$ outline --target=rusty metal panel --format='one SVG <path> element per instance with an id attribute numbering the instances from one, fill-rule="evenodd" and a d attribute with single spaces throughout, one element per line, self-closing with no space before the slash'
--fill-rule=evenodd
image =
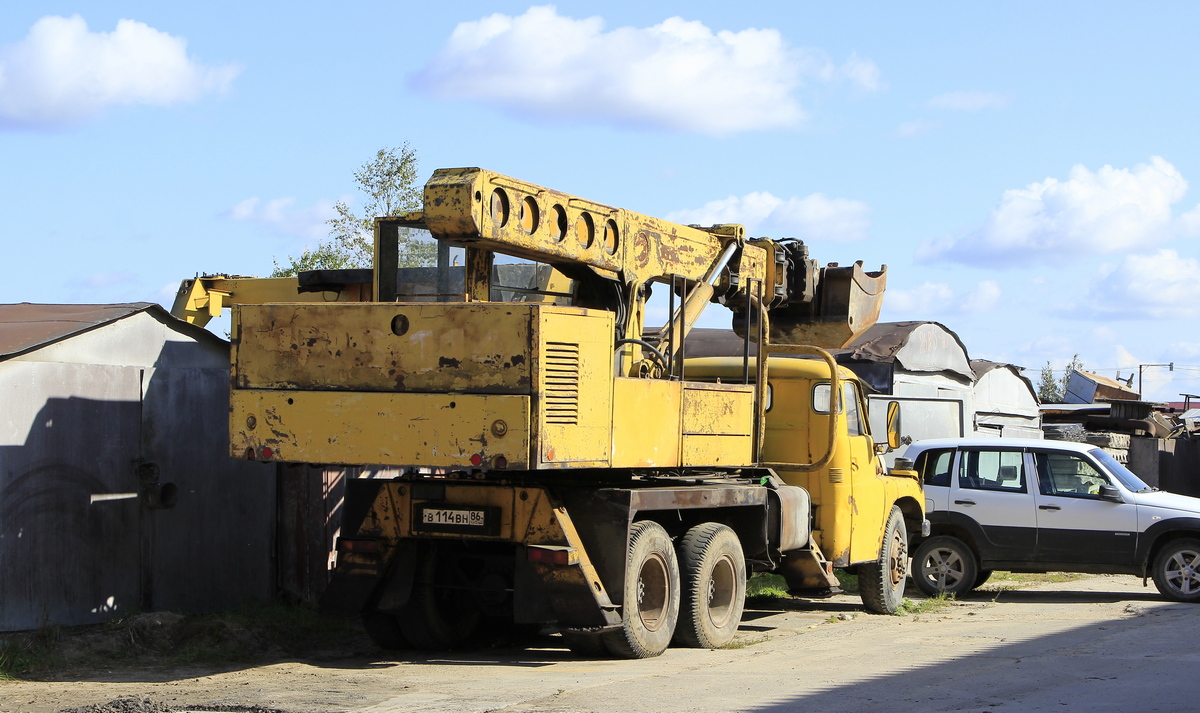
<path id="1" fill-rule="evenodd" d="M 230 455 L 245 459 L 251 449 L 256 457 L 281 462 L 297 461 L 323 463 L 402 465 L 457 468 L 496 467 L 501 456 L 513 470 L 529 467 L 530 397 L 517 395 L 449 394 L 255 390 L 238 389 L 232 393 L 230 415 Z M 263 447 L 272 449 L 270 456 L 264 456 Z"/>
<path id="2" fill-rule="evenodd" d="M 235 387 L 241 389 L 292 389 L 362 391 L 463 392 L 502 394 L 530 394 L 530 315 L 535 305 L 474 303 L 399 303 L 393 304 L 335 303 L 305 304 L 243 305 L 234 310 L 236 343 Z"/>
<path id="3" fill-rule="evenodd" d="M 740 436 L 732 435 L 683 435 L 682 440 L 682 462 L 684 466 L 709 466 L 734 467 L 754 465 L 752 451 L 753 438 L 749 435 Z"/>
<path id="4" fill-rule="evenodd" d="M 612 467 L 674 467 L 680 465 L 680 423 L 682 388 L 680 381 L 616 378 L 613 385 L 613 441 Z"/>
<path id="5" fill-rule="evenodd" d="M 548 468 L 589 466 L 602 467 L 609 465 L 612 445 L 613 317 L 611 312 L 546 306 L 538 310 L 536 324 L 538 402 L 538 467 Z"/>
<path id="6" fill-rule="evenodd" d="M 699 384 L 689 383 L 683 391 L 682 412 L 682 428 L 684 434 L 718 435 L 752 435 L 754 412 L 753 406 L 754 387 L 741 385 Z"/>
<path id="7" fill-rule="evenodd" d="M 753 506 L 764 506 L 767 501 L 767 488 L 755 485 L 721 485 L 715 486 L 673 488 L 668 487 L 636 489 L 621 491 L 607 491 L 613 493 L 627 493 L 631 519 L 636 512 L 644 511 Z"/>
<path id="8" fill-rule="evenodd" d="M 24 303 L 0 305 L 0 359 L 24 353 L 147 310 L 163 311 L 156 304 L 137 303 L 100 305 L 78 304 L 61 305 Z"/>

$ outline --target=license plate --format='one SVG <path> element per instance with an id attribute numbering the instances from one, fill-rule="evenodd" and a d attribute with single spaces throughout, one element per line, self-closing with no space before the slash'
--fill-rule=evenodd
<path id="1" fill-rule="evenodd" d="M 438 525 L 463 526 L 484 528 L 487 524 L 486 511 L 471 509 L 451 509 L 426 507 L 421 514 L 421 523 L 427 525 Z"/>
<path id="2" fill-rule="evenodd" d="M 493 506 L 442 506 L 434 504 L 419 503 L 414 505 L 412 525 L 414 531 L 436 533 L 485 536 L 492 537 L 499 535 L 502 516 L 500 508 Z"/>

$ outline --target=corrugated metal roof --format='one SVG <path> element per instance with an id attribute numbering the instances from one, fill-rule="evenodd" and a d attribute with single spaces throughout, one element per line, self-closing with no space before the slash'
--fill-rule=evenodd
<path id="1" fill-rule="evenodd" d="M 0 360 L 10 358 L 147 310 L 165 311 L 157 304 L 145 302 L 119 304 L 0 304 Z"/>

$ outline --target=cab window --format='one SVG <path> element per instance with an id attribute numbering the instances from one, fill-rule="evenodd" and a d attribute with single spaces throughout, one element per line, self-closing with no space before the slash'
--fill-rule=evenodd
<path id="1" fill-rule="evenodd" d="M 867 434 L 865 423 L 861 415 L 856 385 L 850 381 L 843 381 L 842 384 L 848 434 L 852 437 Z M 813 397 L 813 408 L 817 413 L 826 414 L 830 412 L 830 383 L 820 383 L 814 386 Z"/>
<path id="2" fill-rule="evenodd" d="M 1016 492 L 1027 493 L 1024 469 L 1024 454 L 1020 451 L 980 450 L 962 450 L 959 468 L 959 488 L 971 489 Z"/>
<path id="3" fill-rule="evenodd" d="M 950 483 L 953 458 L 955 451 L 951 449 L 943 449 L 939 450 L 928 450 L 921 453 L 918 457 L 915 468 L 922 476 L 922 482 L 927 486 L 935 486 L 948 487 Z"/>
<path id="4" fill-rule="evenodd" d="M 1080 455 L 1069 453 L 1035 452 L 1034 457 L 1037 469 L 1040 492 L 1044 495 L 1091 498 L 1098 498 L 1100 485 L 1110 484 L 1106 476 Z"/>

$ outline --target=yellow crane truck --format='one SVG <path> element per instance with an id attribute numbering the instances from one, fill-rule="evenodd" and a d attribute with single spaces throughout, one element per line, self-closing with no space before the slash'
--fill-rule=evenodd
<path id="1" fill-rule="evenodd" d="M 266 462 L 400 466 L 400 477 L 349 481 L 334 572 L 321 605 L 360 615 L 371 638 L 385 647 L 435 650 L 467 645 L 488 631 L 553 624 L 577 653 L 639 658 L 659 655 L 671 644 L 715 648 L 729 643 L 741 621 L 748 573 L 777 572 L 797 595 L 820 596 L 837 590 L 834 566 L 857 570 L 862 601 L 873 612 L 895 612 L 908 571 L 908 533 L 927 530 L 920 483 L 912 470 L 884 470 L 866 419 L 865 385 L 824 350 L 846 344 L 877 321 L 887 272 L 813 261 L 801 241 L 746 238 L 742 225 L 684 226 L 612 207 L 476 168 L 437 170 L 424 188 L 423 212 L 376 220 L 375 267 L 352 284 L 297 292 L 296 282 L 204 278 L 184 282 L 174 312 L 199 321 L 232 305 L 231 455 Z M 437 301 L 407 301 L 397 277 L 397 235 L 403 228 L 419 228 L 466 251 L 459 295 Z M 703 309 L 714 302 L 730 310 L 743 346 L 741 357 L 688 358 L 686 337 Z M 495 254 L 540 263 L 544 280 L 497 301 Z M 668 302 L 663 323 L 647 326 L 647 302 L 656 287 Z M 894 417 L 886 440 L 898 441 Z"/>

